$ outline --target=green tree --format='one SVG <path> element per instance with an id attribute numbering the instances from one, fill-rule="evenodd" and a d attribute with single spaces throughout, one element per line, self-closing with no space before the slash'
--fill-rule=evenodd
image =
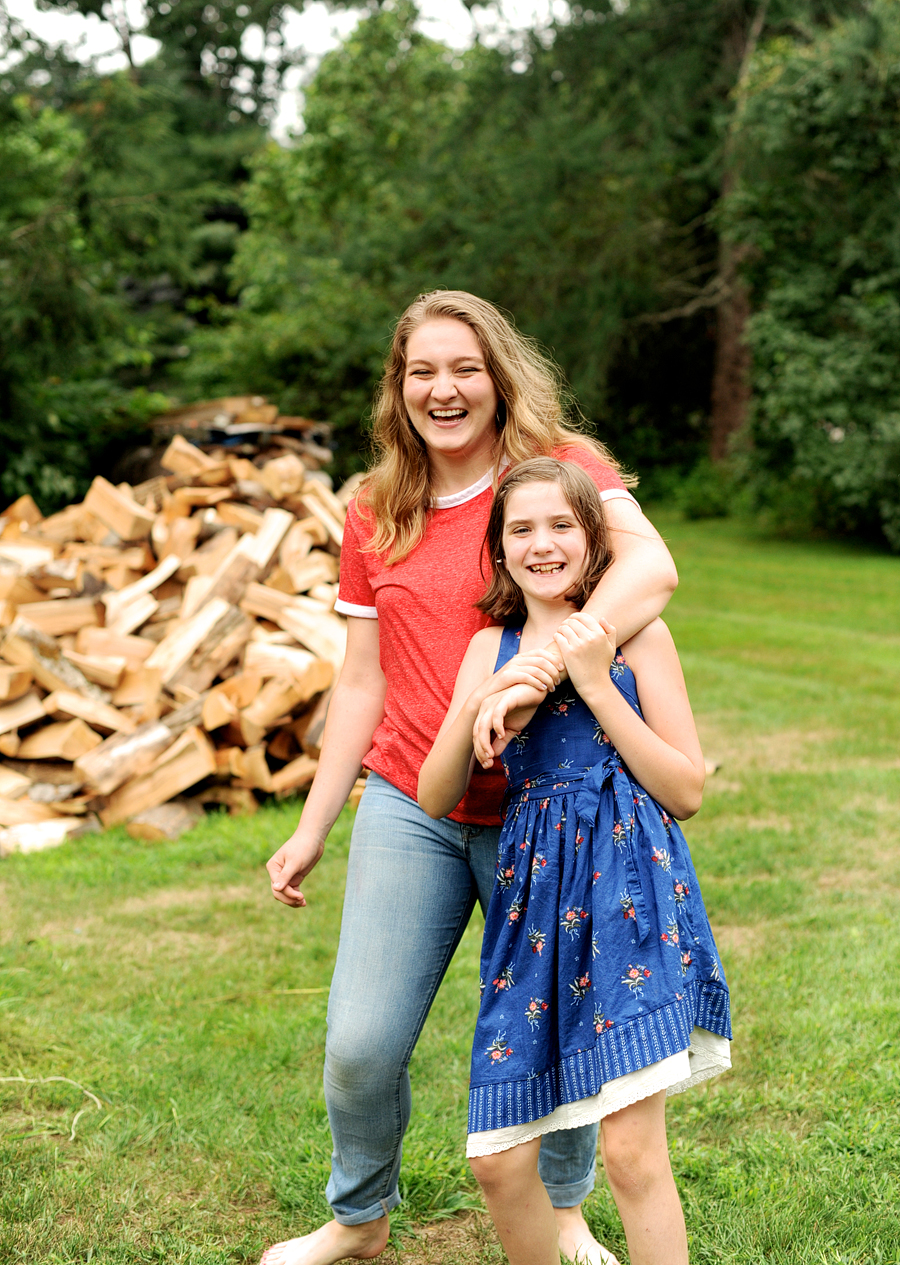
<path id="1" fill-rule="evenodd" d="M 896 209 L 900 184 L 900 10 L 889 0 L 874 0 L 866 14 L 847 20 L 808 43 L 786 40 L 769 43 L 754 59 L 736 142 L 743 174 L 727 205 L 727 231 L 745 250 L 744 270 L 755 309 L 748 328 L 755 396 L 746 461 L 759 503 L 782 515 L 829 529 L 883 533 L 894 549 L 900 550 L 900 316 L 900 228 Z"/>

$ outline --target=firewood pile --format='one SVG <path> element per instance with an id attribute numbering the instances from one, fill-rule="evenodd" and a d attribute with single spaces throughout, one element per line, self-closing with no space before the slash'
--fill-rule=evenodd
<path id="1" fill-rule="evenodd" d="M 136 838 L 174 838 L 212 804 L 236 813 L 256 811 L 261 794 L 283 795 L 308 787 L 315 771 L 330 691 L 344 655 L 346 624 L 335 612 L 339 550 L 351 484 L 334 494 L 315 460 L 284 446 L 261 451 L 253 461 L 216 447 L 210 454 L 176 433 L 161 459 L 165 473 L 133 487 L 96 478 L 83 502 L 45 518 L 30 497 L 22 497 L 0 515 L 0 854 L 49 847 L 87 829 L 124 823 Z"/>

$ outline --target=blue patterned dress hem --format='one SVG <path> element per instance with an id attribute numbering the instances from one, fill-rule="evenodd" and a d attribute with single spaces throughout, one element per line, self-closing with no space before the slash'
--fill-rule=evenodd
<path id="1" fill-rule="evenodd" d="M 724 1038 L 732 1038 L 728 990 L 712 981 L 690 982 L 681 998 L 624 1022 L 601 1030 L 595 1045 L 562 1058 L 545 1072 L 519 1079 L 470 1086 L 468 1128 L 470 1134 L 533 1122 L 552 1113 L 557 1107 L 597 1095 L 605 1083 L 658 1062 L 689 1048 L 695 1026 Z"/>

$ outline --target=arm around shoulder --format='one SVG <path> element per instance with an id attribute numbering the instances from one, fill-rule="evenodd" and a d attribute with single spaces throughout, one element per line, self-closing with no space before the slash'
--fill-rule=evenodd
<path id="1" fill-rule="evenodd" d="M 677 570 L 665 542 L 634 500 L 628 497 L 615 497 L 604 501 L 604 512 L 609 530 L 614 560 L 584 608 L 595 616 L 602 616 L 618 630 L 622 640 L 627 640 L 661 614 L 678 584 Z"/>

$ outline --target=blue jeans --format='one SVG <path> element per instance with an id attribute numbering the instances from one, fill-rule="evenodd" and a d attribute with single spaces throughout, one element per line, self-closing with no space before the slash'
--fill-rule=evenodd
<path id="1" fill-rule="evenodd" d="M 369 778 L 358 812 L 352 838 L 339 949 L 329 1001 L 324 1086 L 334 1145 L 331 1176 L 326 1193 L 337 1221 L 351 1226 L 379 1218 L 400 1202 L 398 1184 L 402 1144 L 411 1109 L 408 1063 L 442 979 L 478 898 L 485 908 L 493 885 L 499 829 L 429 819 L 416 803 L 374 772 Z M 581 1202 L 594 1186 L 597 1127 L 591 1126 L 545 1136 L 540 1153 L 540 1172 L 555 1207 L 571 1207 Z"/>

